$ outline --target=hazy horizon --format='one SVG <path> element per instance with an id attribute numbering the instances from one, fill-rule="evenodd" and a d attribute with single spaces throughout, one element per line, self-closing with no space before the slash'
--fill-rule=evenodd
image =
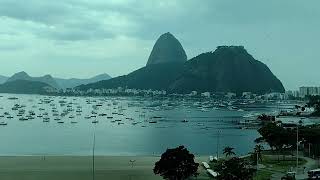
<path id="1" fill-rule="evenodd" d="M 157 38 L 165 32 L 170 32 L 180 41 L 186 52 L 189 59 L 201 53 L 215 50 L 218 45 L 243 45 L 254 58 L 268 65 L 271 70 L 282 82 L 287 90 L 296 89 L 300 86 L 319 86 L 318 72 L 320 54 L 316 54 L 319 40 L 320 23 L 318 19 L 320 12 L 316 10 L 320 6 L 320 1 L 312 0 L 307 2 L 296 0 L 284 0 L 280 2 L 276 0 L 260 2 L 253 0 L 239 1 L 223 0 L 205 0 L 200 2 L 192 0 L 137 1 L 131 0 L 112 0 L 107 2 L 100 0 L 69 0 L 54 2 L 47 0 L 31 0 L 27 3 L 17 0 L 1 0 L 0 5 L 0 56 L 1 62 L 0 75 L 11 76 L 17 72 L 24 71 L 33 76 L 41 76 L 47 74 L 60 78 L 88 78 L 99 74 L 106 73 L 113 77 L 129 73 L 145 65 L 152 48 Z"/>

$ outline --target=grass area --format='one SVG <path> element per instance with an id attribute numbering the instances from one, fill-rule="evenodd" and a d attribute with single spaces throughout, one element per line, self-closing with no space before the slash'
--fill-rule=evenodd
<path id="1" fill-rule="evenodd" d="M 278 155 L 278 152 L 273 150 L 264 150 L 263 153 L 263 155 Z M 288 150 L 283 150 L 282 152 L 281 150 L 281 155 L 293 155 L 291 154 L 296 152 L 289 150 Z"/>
<path id="2" fill-rule="evenodd" d="M 254 180 L 267 180 L 271 179 L 271 177 L 273 173 L 270 171 L 262 169 L 263 170 L 259 170 L 256 174 L 254 178 Z"/>
<path id="3" fill-rule="evenodd" d="M 280 161 L 278 161 L 278 156 L 276 156 L 264 155 L 262 164 L 266 166 L 266 168 L 271 169 L 274 171 L 281 172 L 285 173 L 286 172 L 290 170 L 291 168 L 295 168 L 296 166 L 296 159 L 288 158 L 287 156 L 284 160 L 281 156 L 280 159 Z M 307 161 L 303 159 L 299 158 L 299 166 L 303 166 Z"/>
<path id="4" fill-rule="evenodd" d="M 295 170 L 296 164 L 296 159 L 294 156 L 293 157 L 289 151 L 279 155 L 275 152 L 267 151 L 268 152 L 263 152 L 262 158 L 262 162 L 258 163 L 263 166 L 257 171 L 253 179 L 256 180 L 267 180 L 271 179 L 272 176 L 277 178 L 282 176 L 286 173 L 292 169 Z M 299 158 L 299 165 L 301 169 L 307 162 L 304 158 Z M 200 179 L 205 178 L 203 179 L 208 179 L 205 174 L 202 174 Z M 250 158 L 249 156 L 244 158 L 245 160 L 252 161 L 251 156 Z M 212 162 L 208 164 L 211 166 L 209 167 L 214 167 L 216 163 Z"/>
<path id="5" fill-rule="evenodd" d="M 276 175 L 277 173 L 278 178 L 280 174 L 280 177 L 292 169 L 295 170 L 296 164 L 296 159 L 291 157 L 292 156 L 285 156 L 285 158 L 283 158 L 283 155 L 280 155 L 278 161 L 278 155 L 263 155 L 263 161 L 259 163 L 266 167 L 259 169 L 254 179 L 255 180 L 267 180 L 271 179 L 272 175 Z M 300 167 L 304 166 L 307 162 L 305 159 L 299 158 L 299 165 Z"/>

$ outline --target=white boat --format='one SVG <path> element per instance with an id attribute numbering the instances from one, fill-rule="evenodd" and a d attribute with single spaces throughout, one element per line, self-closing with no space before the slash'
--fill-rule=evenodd
<path id="1" fill-rule="evenodd" d="M 6 126 L 8 124 L 5 122 L 0 122 L 0 126 Z"/>
<path id="2" fill-rule="evenodd" d="M 202 162 L 202 164 L 205 168 L 206 169 L 210 169 L 210 167 L 208 163 L 206 162 Z"/>
<path id="3" fill-rule="evenodd" d="M 25 118 L 21 117 L 20 119 L 19 117 L 19 121 L 27 121 L 28 119 L 29 118 Z"/>
<path id="4" fill-rule="evenodd" d="M 17 100 L 19 98 L 15 97 L 9 97 L 8 100 Z"/>
<path id="5" fill-rule="evenodd" d="M 207 168 L 207 172 L 213 177 L 217 177 L 218 175 L 218 173 L 213 171 L 214 170 L 208 169 Z"/>

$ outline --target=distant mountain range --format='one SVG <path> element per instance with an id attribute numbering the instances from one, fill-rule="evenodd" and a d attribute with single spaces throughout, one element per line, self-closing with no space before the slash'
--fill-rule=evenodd
<path id="1" fill-rule="evenodd" d="M 113 78 L 106 74 L 102 74 L 89 79 L 68 79 L 54 78 L 50 75 L 46 75 L 41 77 L 30 77 L 26 72 L 20 72 L 15 74 L 9 78 L 0 76 L 0 83 L 5 81 L 7 82 L 0 86 L 0 92 L 24 92 L 28 93 L 33 92 L 41 92 L 46 87 L 52 87 L 58 89 L 75 88 L 80 90 L 117 88 L 120 87 L 140 89 L 165 90 L 171 93 L 190 93 L 191 91 L 206 92 L 232 92 L 236 93 L 249 92 L 260 94 L 272 92 L 284 92 L 285 90 L 281 82 L 270 70 L 266 65 L 252 57 L 243 46 L 220 46 L 213 52 L 209 52 L 203 53 L 189 60 L 188 60 L 185 52 L 179 41 L 170 33 L 165 33 L 159 37 L 154 46 L 147 62 L 146 66 L 126 75 Z"/>
<path id="2" fill-rule="evenodd" d="M 46 92 L 45 88 L 52 88 L 51 86 L 45 83 L 36 81 L 22 80 L 17 80 L 13 81 L 10 81 L 0 85 L 0 93 L 7 93 L 26 94 L 45 94 Z"/>
<path id="3" fill-rule="evenodd" d="M 66 79 L 58 78 L 54 78 L 57 83 L 58 84 L 60 88 L 64 89 L 68 88 L 72 88 L 76 87 L 80 85 L 93 83 L 98 82 L 104 80 L 112 79 L 111 78 L 111 76 L 107 75 L 109 74 L 104 73 L 88 79 L 80 79 L 74 78 Z"/>
<path id="4" fill-rule="evenodd" d="M 185 61 L 187 58 L 181 45 L 175 37 L 171 33 L 167 33 L 160 36 L 155 45 L 148 60 L 147 65 L 127 75 L 86 85 L 82 85 L 76 88 L 81 90 L 122 87 L 142 89 L 165 90 L 176 93 L 190 93 L 191 91 L 206 92 L 232 92 L 236 93 L 249 92 L 260 94 L 271 92 L 284 92 L 285 90 L 281 82 L 270 70 L 266 65 L 259 61 L 254 59 L 242 46 L 220 46 L 213 52 L 204 53 L 188 61 Z"/>
<path id="5" fill-rule="evenodd" d="M 96 83 L 93 83 L 76 87 L 78 89 L 83 90 L 87 90 L 91 88 L 94 89 L 113 88 L 124 87 L 140 89 L 166 90 L 167 90 L 170 85 L 178 76 L 183 70 L 183 64 L 179 63 L 170 63 L 170 65 L 163 63 L 153 65 L 149 65 L 145 67 L 139 69 L 127 75 L 121 76 L 108 80 L 100 81 Z"/>
<path id="6" fill-rule="evenodd" d="M 55 88 L 60 89 L 60 87 L 55 80 L 51 75 L 47 75 L 40 77 L 33 77 L 29 76 L 26 72 L 22 71 L 22 72 L 17 73 L 12 76 L 9 78 L 8 78 L 7 82 L 13 82 L 18 80 L 31 81 L 36 82 L 40 82 L 45 83 Z"/>
<path id="7" fill-rule="evenodd" d="M 43 87 L 52 87 L 56 89 L 60 89 L 73 88 L 80 85 L 85 84 L 94 83 L 99 81 L 106 80 L 112 78 L 107 74 L 101 74 L 91 78 L 87 79 L 81 79 L 71 78 L 69 79 L 55 78 L 50 75 L 46 75 L 41 77 L 33 77 L 29 76 L 26 72 L 22 71 L 22 72 L 17 73 L 10 77 L 0 76 L 0 83 L 1 87 L 0 92 L 3 92 L 10 93 L 10 91 L 13 93 L 21 93 L 24 91 L 29 94 L 32 92 L 38 93 L 43 91 Z M 26 85 L 29 81 L 29 83 L 26 87 Z"/>
<path id="8" fill-rule="evenodd" d="M 8 77 L 0 75 L 0 84 L 2 84 L 6 82 L 8 78 Z"/>

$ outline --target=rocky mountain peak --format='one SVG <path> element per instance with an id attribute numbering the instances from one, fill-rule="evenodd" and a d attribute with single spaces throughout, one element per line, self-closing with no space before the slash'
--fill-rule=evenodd
<path id="1" fill-rule="evenodd" d="M 147 66 L 150 65 L 168 63 L 183 63 L 187 61 L 187 56 L 180 42 L 169 32 L 166 33 L 161 35 L 156 42 L 149 57 L 147 64 Z"/>

